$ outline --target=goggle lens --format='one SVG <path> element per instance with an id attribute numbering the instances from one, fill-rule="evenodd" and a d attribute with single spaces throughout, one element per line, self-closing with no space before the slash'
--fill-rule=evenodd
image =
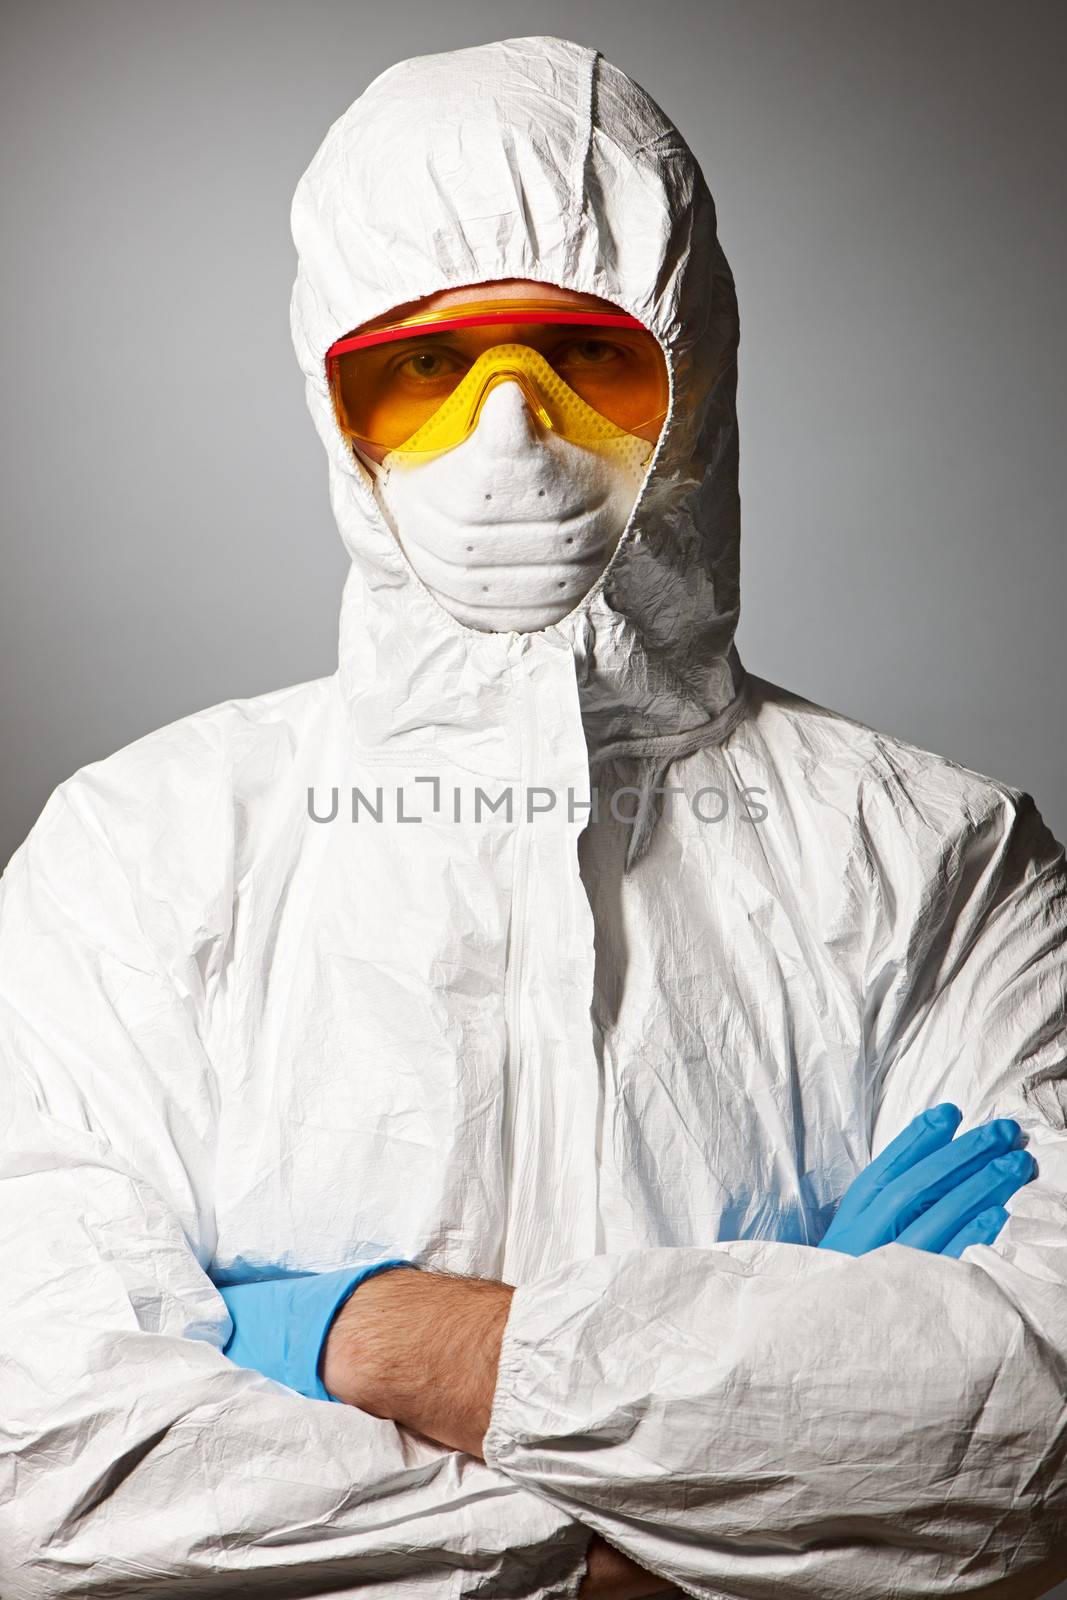
<path id="1" fill-rule="evenodd" d="M 486 352 L 502 347 L 523 347 L 542 359 L 527 364 L 531 383 L 546 362 L 553 375 L 582 402 L 620 431 L 638 435 L 658 429 L 668 408 L 669 382 L 659 342 L 637 320 L 622 313 L 574 313 L 557 307 L 532 308 L 528 301 L 514 305 L 458 311 L 447 317 L 421 317 L 338 341 L 327 354 L 327 369 L 339 425 L 352 439 L 394 452 L 411 440 L 414 449 L 442 449 L 442 432 L 424 429 Z M 538 413 L 566 436 L 568 407 L 555 404 L 547 403 Z M 448 434 L 454 444 L 464 436 L 458 421 Z M 428 446 L 419 441 L 427 432 L 437 442 Z"/>

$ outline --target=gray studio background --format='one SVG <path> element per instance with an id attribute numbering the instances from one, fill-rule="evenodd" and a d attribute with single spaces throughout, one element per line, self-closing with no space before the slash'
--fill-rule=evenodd
<path id="1" fill-rule="evenodd" d="M 739 645 L 751 670 L 1031 792 L 1059 837 L 1067 836 L 1064 462 L 1067 376 L 1064 50 L 1067 13 L 1056 4 L 939 0 L 643 0 L 388 0 L 181 0 L 9 0 L 2 13 L 3 319 L 0 863 L 24 836 L 53 787 L 81 765 L 185 713 L 333 671 L 343 556 L 327 503 L 325 458 L 307 416 L 286 318 L 294 258 L 287 223 L 292 189 L 330 123 L 377 72 L 400 56 L 527 32 L 561 32 L 598 46 L 647 86 L 679 123 L 707 170 L 739 292 L 745 598 Z"/>
<path id="2" fill-rule="evenodd" d="M 676 119 L 706 168 L 739 291 L 745 602 L 739 644 L 750 669 L 1033 793 L 1057 835 L 1067 837 L 1065 447 L 1067 220 L 1062 191 L 1067 125 L 1062 73 L 1067 13 L 1058 4 L 939 0 L 582 0 L 298 0 L 76 0 L 11 0 L 2 11 L 3 322 L 0 862 L 19 844 L 53 787 L 80 766 L 189 711 L 332 672 L 344 560 L 327 504 L 325 460 L 306 413 L 287 323 L 293 260 L 287 217 L 293 187 L 330 123 L 377 72 L 401 56 L 530 32 L 559 32 L 597 46 L 641 81 Z"/>

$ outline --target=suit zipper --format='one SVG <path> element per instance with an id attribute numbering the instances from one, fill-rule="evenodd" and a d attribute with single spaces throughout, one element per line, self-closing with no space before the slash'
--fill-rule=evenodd
<path id="1" fill-rule="evenodd" d="M 520 814 L 516 829 L 511 911 L 506 955 L 505 1010 L 506 1045 L 505 1056 L 504 1132 L 502 1157 L 505 1197 L 501 1260 L 502 1268 L 508 1253 L 509 1231 L 513 1207 L 515 1125 L 518 1103 L 518 1080 L 521 1067 L 521 1009 L 527 890 L 530 848 L 530 826 L 525 819 L 525 799 L 520 787 Z M 527 645 L 523 636 L 519 642 L 520 661 L 515 668 L 519 677 L 520 731 L 520 772 L 524 781 L 528 780 L 526 757 L 528 746 L 526 723 L 526 685 L 521 659 Z"/>

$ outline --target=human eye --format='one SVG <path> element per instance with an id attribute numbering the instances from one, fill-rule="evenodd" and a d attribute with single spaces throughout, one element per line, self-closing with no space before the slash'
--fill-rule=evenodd
<path id="1" fill-rule="evenodd" d="M 446 379 L 452 378 L 463 371 L 469 363 L 457 352 L 435 344 L 421 344 L 408 348 L 393 361 L 392 370 L 395 377 L 407 383 L 428 385 Z"/>
<path id="2" fill-rule="evenodd" d="M 624 359 L 625 352 L 613 341 L 601 338 L 589 337 L 571 340 L 555 352 L 555 365 L 572 368 L 604 367 Z"/>

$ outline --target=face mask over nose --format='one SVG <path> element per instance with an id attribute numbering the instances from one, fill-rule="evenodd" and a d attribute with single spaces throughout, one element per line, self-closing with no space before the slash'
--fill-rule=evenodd
<path id="1" fill-rule="evenodd" d="M 476 429 L 460 445 L 428 459 L 393 451 L 378 465 L 359 453 L 375 479 L 375 494 L 410 565 L 444 609 L 465 625 L 484 631 L 536 631 L 564 618 L 582 599 L 605 569 L 626 527 L 655 446 L 630 433 L 582 447 L 537 424 L 517 383 L 497 384 L 486 397 Z"/>

